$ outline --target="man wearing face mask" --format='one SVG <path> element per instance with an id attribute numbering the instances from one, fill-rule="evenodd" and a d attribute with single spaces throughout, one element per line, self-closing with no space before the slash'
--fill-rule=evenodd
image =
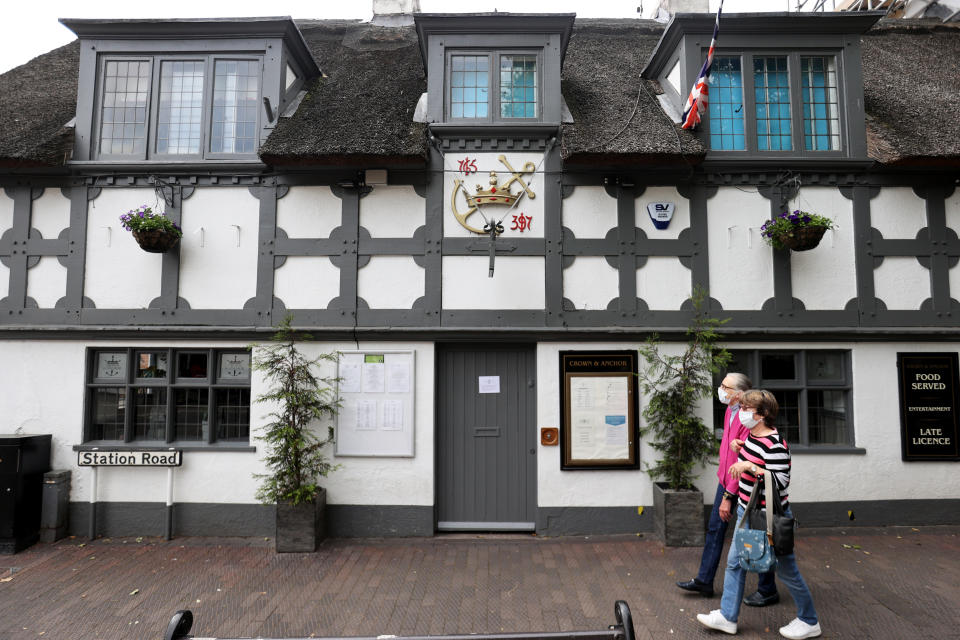
<path id="1" fill-rule="evenodd" d="M 705 543 L 697 576 L 691 580 L 676 582 L 677 586 L 685 590 L 699 593 L 706 598 L 714 596 L 713 581 L 718 568 L 728 524 L 733 520 L 737 501 L 738 481 L 726 472 L 737 460 L 737 452 L 730 447 L 734 441 L 744 441 L 750 430 L 742 425 L 738 416 L 739 404 L 743 393 L 751 389 L 752 385 L 748 377 L 741 373 L 727 373 L 717 390 L 718 399 L 727 406 L 724 418 L 723 434 L 719 452 L 718 487 L 705 537 Z M 779 595 L 776 588 L 774 570 L 760 575 L 757 592 L 745 597 L 743 602 L 751 606 L 766 606 L 779 602 Z"/>

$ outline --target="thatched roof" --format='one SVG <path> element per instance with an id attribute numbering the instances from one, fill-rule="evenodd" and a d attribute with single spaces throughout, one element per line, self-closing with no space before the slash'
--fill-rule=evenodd
<path id="1" fill-rule="evenodd" d="M 867 114 L 867 139 L 869 156 L 886 165 L 913 165 L 948 164 L 960 166 L 960 119 L 957 115 L 955 92 L 960 80 L 960 23 L 943 23 L 938 20 L 898 20 L 883 20 L 862 38 L 863 53 L 865 107 Z"/>
<path id="2" fill-rule="evenodd" d="M 562 93 L 575 122 L 563 126 L 562 149 L 565 159 L 574 162 L 594 163 L 604 156 L 617 155 L 616 162 L 649 162 L 654 159 L 661 162 L 680 157 L 680 146 L 686 155 L 703 156 L 705 149 L 696 136 L 677 127 L 664 112 L 655 96 L 656 89 L 640 77 L 663 32 L 663 25 L 653 20 L 577 20 L 569 46 L 562 75 Z"/>
<path id="3" fill-rule="evenodd" d="M 381 162 L 423 162 L 426 158 L 426 126 L 413 122 L 414 111 L 421 94 L 426 91 L 426 80 L 414 27 L 381 27 L 356 21 L 296 21 L 315 60 L 325 76 L 316 81 L 292 118 L 283 118 L 260 151 L 261 158 L 268 163 L 293 164 L 330 164 L 359 163 L 376 159 Z"/>
<path id="4" fill-rule="evenodd" d="M 426 126 L 413 122 L 414 109 L 427 84 L 414 27 L 381 27 L 355 21 L 296 21 L 324 77 L 317 79 L 293 116 L 281 120 L 259 153 L 267 164 L 300 165 L 423 163 L 427 152 Z M 576 20 L 562 74 L 562 92 L 575 122 L 563 125 L 561 142 L 564 158 L 570 164 L 676 163 L 681 149 L 688 162 L 702 159 L 705 150 L 697 137 L 678 128 L 662 110 L 654 94 L 657 88 L 639 78 L 664 28 L 654 21 L 634 20 Z M 955 117 L 952 90 L 960 79 L 956 62 L 960 57 L 960 27 L 931 20 L 882 20 L 862 38 L 869 156 L 887 166 L 930 164 L 960 166 L 960 118 Z M 77 92 L 78 45 L 75 41 L 0 76 L 0 167 L 63 166 L 71 151 L 73 129 L 64 127 L 74 117 Z"/>
<path id="5" fill-rule="evenodd" d="M 74 41 L 0 75 L 0 167 L 61 166 L 69 159 L 73 142 L 73 128 L 65 126 L 75 117 L 77 97 L 77 79 L 79 59 L 79 41 Z"/>

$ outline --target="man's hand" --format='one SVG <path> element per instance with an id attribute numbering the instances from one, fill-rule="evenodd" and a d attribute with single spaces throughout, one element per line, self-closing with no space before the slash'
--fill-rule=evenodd
<path id="1" fill-rule="evenodd" d="M 730 500 L 725 497 L 722 501 L 718 509 L 718 514 L 722 521 L 727 522 L 731 521 L 732 517 L 732 500 Z"/>
<path id="2" fill-rule="evenodd" d="M 745 443 L 742 439 L 732 439 L 729 444 L 730 449 L 735 453 L 739 453 Z"/>

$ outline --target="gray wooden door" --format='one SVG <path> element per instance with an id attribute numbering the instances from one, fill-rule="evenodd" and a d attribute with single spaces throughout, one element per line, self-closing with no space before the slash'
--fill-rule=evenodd
<path id="1" fill-rule="evenodd" d="M 535 353 L 533 347 L 511 345 L 508 349 L 489 345 L 439 345 L 437 353 L 437 422 L 436 426 L 437 478 L 437 530 L 526 531 L 535 529 L 536 490 L 536 437 L 535 418 L 536 387 Z M 499 382 L 499 392 L 480 393 L 480 377 L 486 377 L 489 383 Z"/>

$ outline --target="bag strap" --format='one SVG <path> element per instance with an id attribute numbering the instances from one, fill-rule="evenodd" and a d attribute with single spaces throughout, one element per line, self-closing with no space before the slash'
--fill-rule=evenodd
<path id="1" fill-rule="evenodd" d="M 774 482 L 771 472 L 766 469 L 761 469 L 764 479 L 764 491 L 767 508 L 765 509 L 766 519 L 766 532 L 771 546 L 773 542 L 773 512 L 771 507 L 774 503 L 772 482 Z M 751 492 L 751 496 L 742 518 L 737 528 L 745 528 L 751 514 L 755 510 L 759 497 L 759 478 L 757 478 Z"/>

